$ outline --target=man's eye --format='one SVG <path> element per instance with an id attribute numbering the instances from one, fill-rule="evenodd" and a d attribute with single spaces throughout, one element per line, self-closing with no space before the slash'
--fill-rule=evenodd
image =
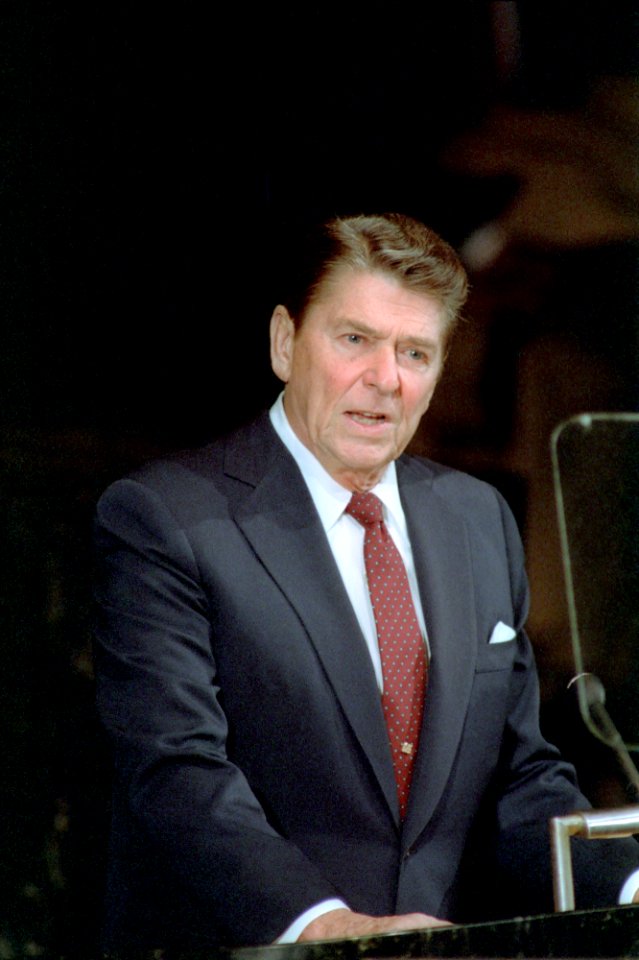
<path id="1" fill-rule="evenodd" d="M 428 357 L 424 352 L 417 349 L 409 349 L 408 354 L 409 358 L 417 362 L 428 362 Z"/>
<path id="2" fill-rule="evenodd" d="M 362 337 L 357 334 L 347 334 L 347 340 L 349 343 L 358 344 L 362 342 Z"/>

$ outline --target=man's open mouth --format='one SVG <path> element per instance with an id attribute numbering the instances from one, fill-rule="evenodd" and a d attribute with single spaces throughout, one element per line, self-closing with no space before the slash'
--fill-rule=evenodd
<path id="1" fill-rule="evenodd" d="M 380 413 L 372 413 L 357 411 L 349 411 L 349 416 L 357 422 L 366 425 L 374 424 L 386 421 L 388 418 L 386 414 Z"/>

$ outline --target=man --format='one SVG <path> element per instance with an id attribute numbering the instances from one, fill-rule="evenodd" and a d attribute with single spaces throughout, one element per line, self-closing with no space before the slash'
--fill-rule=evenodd
<path id="1" fill-rule="evenodd" d="M 98 507 L 98 700 L 116 754 L 106 946 L 249 944 L 353 936 L 469 919 L 484 887 L 493 891 L 492 912 L 550 909 L 547 818 L 586 805 L 570 769 L 538 733 L 536 676 L 524 625 L 528 598 L 521 547 L 510 512 L 494 489 L 455 471 L 402 455 L 433 395 L 467 284 L 454 252 L 426 227 L 402 216 L 332 220 L 301 250 L 292 285 L 271 318 L 272 367 L 286 388 L 269 414 L 219 442 L 143 469 L 107 490 Z M 639 860 L 633 840 L 575 850 L 579 905 L 612 904 Z"/>

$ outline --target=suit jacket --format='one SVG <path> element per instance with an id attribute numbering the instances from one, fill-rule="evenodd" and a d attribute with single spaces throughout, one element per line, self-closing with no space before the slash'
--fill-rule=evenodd
<path id="1" fill-rule="evenodd" d="M 537 683 L 530 645 L 523 630 L 528 597 L 521 546 L 511 514 L 496 491 L 475 479 L 421 459 L 401 457 L 397 469 L 433 655 L 421 737 L 407 818 L 401 826 L 386 729 L 371 660 L 303 478 L 264 414 L 257 422 L 206 448 L 151 465 L 111 487 L 99 502 L 97 520 L 98 563 L 96 649 L 99 711 L 113 742 L 115 767 L 112 843 L 107 900 L 106 946 L 251 944 L 271 942 L 305 909 L 326 897 L 341 896 L 356 910 L 372 914 L 421 911 L 455 920 L 471 919 L 478 889 L 490 887 L 492 902 L 520 913 L 552 908 L 546 818 L 587 804 L 574 783 L 574 773 L 539 733 Z M 639 863 L 633 842 L 620 846 L 586 844 L 576 857 L 580 906 L 614 902 L 624 876 Z M 490 635 L 499 620 L 515 628 L 516 640 L 490 645 Z"/>

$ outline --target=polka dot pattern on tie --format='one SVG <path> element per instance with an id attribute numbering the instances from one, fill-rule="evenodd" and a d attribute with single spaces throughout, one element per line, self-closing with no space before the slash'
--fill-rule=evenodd
<path id="1" fill-rule="evenodd" d="M 382 503 L 373 493 L 354 493 L 346 509 L 365 529 L 364 556 L 369 592 L 373 609 L 381 657 L 384 686 L 382 701 L 392 753 L 401 817 L 405 817 L 422 720 L 427 678 L 426 648 L 415 610 L 403 561 L 384 523 Z"/>

